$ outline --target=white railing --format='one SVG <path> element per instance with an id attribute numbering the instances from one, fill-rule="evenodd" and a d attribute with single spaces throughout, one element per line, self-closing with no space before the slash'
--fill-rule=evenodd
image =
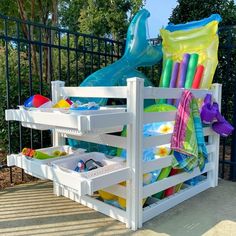
<path id="1" fill-rule="evenodd" d="M 111 116 L 110 118 L 105 115 L 94 121 L 99 123 L 99 127 L 104 127 L 110 124 L 116 124 L 127 123 L 127 137 L 120 137 L 110 134 L 102 134 L 94 136 L 80 136 L 64 134 L 58 132 L 54 132 L 54 144 L 56 145 L 64 143 L 64 137 L 71 138 L 127 149 L 127 165 L 130 169 L 131 179 L 127 181 L 127 187 L 119 185 L 109 187 L 103 190 L 121 197 L 126 198 L 126 212 L 93 199 L 87 196 L 80 197 L 70 189 L 69 190 L 64 186 L 56 186 L 60 193 L 83 204 L 100 211 L 112 217 L 125 222 L 127 227 L 131 227 L 133 230 L 142 227 L 142 223 L 166 210 L 208 188 L 217 186 L 218 182 L 219 142 L 219 136 L 213 132 L 210 128 L 204 128 L 204 135 L 207 136 L 209 141 L 207 147 L 209 155 L 209 162 L 201 173 L 198 167 L 190 173 L 185 172 L 175 175 L 145 186 L 143 186 L 143 174 L 155 170 L 164 168 L 170 166 L 172 161 L 173 155 L 164 158 L 147 162 L 143 162 L 142 157 L 143 148 L 151 147 L 170 143 L 171 134 L 168 134 L 155 137 L 142 137 L 143 124 L 155 122 L 174 121 L 176 113 L 175 111 L 170 112 L 150 113 L 144 113 L 143 108 L 144 99 L 179 99 L 184 89 L 170 88 L 160 88 L 144 87 L 143 80 L 138 78 L 132 78 L 128 80 L 126 87 L 65 87 L 63 82 L 53 82 L 52 91 L 54 101 L 57 101 L 64 96 L 81 97 L 86 97 L 123 98 L 127 99 L 127 110 L 126 114 L 117 114 L 117 117 Z M 149 206 L 143 209 L 142 199 L 145 198 L 190 179 L 207 172 L 207 179 L 195 186 L 183 190 L 169 197 L 159 201 L 155 201 Z M 208 93 L 212 94 L 215 101 L 221 104 L 221 85 L 214 84 L 211 90 L 201 89 L 191 91 L 196 98 L 202 98 Z"/>

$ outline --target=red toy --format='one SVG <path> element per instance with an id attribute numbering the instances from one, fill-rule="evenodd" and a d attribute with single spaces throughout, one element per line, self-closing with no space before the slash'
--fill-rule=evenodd
<path id="1" fill-rule="evenodd" d="M 29 98 L 24 102 L 24 106 L 27 107 L 33 107 L 37 108 L 46 103 L 50 101 L 50 99 L 39 94 L 35 94 L 37 95 L 34 95 Z"/>

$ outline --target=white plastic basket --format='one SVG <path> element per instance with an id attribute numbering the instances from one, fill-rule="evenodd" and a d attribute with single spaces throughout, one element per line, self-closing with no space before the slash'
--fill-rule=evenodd
<path id="1" fill-rule="evenodd" d="M 36 150 L 39 151 L 49 155 L 53 155 L 53 152 L 57 150 L 61 152 L 66 152 L 67 154 L 68 155 L 58 156 L 56 157 L 43 160 L 38 159 L 29 157 L 25 155 L 21 155 L 24 157 L 28 159 L 29 160 L 40 163 L 45 164 L 49 163 L 56 160 L 60 160 L 64 158 L 69 158 L 67 157 L 73 154 L 81 154 L 85 152 L 87 150 L 85 149 L 80 149 L 82 148 L 77 149 L 73 149 L 73 148 L 67 145 L 63 145 L 65 146 L 57 146 L 45 148 L 39 149 Z"/>
<path id="2" fill-rule="evenodd" d="M 77 175 L 80 175 L 81 177 L 90 179 L 101 175 L 106 174 L 119 169 L 125 167 L 125 165 L 124 160 L 118 157 L 110 158 L 108 158 L 105 154 L 97 152 L 89 152 L 91 153 L 86 153 L 78 155 L 74 154 L 69 157 L 65 159 L 60 160 L 56 160 L 52 162 L 52 166 L 55 168 L 65 172 Z M 81 160 L 85 162 L 90 159 L 93 159 L 94 161 L 98 161 L 103 164 L 103 167 L 98 168 L 87 172 L 76 172 L 75 169 L 76 168 L 79 161 Z"/>

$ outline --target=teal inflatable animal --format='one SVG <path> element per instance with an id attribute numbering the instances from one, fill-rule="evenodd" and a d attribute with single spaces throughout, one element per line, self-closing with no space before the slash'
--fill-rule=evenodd
<path id="1" fill-rule="evenodd" d="M 145 79 L 144 86 L 151 86 L 151 82 L 147 79 L 145 75 L 135 69 L 142 66 L 151 66 L 159 62 L 162 58 L 162 49 L 161 45 L 152 46 L 147 38 L 147 19 L 151 14 L 145 9 L 141 9 L 135 16 L 129 26 L 127 33 L 127 37 L 125 50 L 124 54 L 121 59 L 110 65 L 95 72 L 86 78 L 79 86 L 125 86 L 127 78 L 135 77 L 139 77 Z M 106 105 L 108 99 L 104 98 L 80 99 L 83 104 L 92 100 L 100 105 Z"/>

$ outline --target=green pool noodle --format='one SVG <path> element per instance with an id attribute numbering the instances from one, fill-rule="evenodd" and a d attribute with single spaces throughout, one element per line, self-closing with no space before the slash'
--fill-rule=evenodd
<path id="1" fill-rule="evenodd" d="M 193 81 L 195 74 L 198 62 L 199 55 L 195 53 L 193 54 L 191 54 L 188 66 L 186 78 L 185 84 L 184 88 L 191 88 L 192 86 Z"/>
<path id="2" fill-rule="evenodd" d="M 172 166 L 170 166 L 162 169 L 160 174 L 157 179 L 157 181 L 161 180 L 169 176 L 170 172 L 172 168 Z M 162 198 L 164 191 L 160 191 L 162 192 L 159 192 L 153 195 L 153 197 L 160 199 Z"/>
<path id="3" fill-rule="evenodd" d="M 183 186 L 183 183 L 181 183 L 175 186 L 175 193 L 180 191 L 182 186 Z"/>
<path id="4" fill-rule="evenodd" d="M 165 65 L 164 68 L 162 75 L 160 86 L 161 87 L 168 88 L 170 84 L 171 77 L 172 71 L 173 61 L 170 59 L 166 59 Z"/>
<path id="5" fill-rule="evenodd" d="M 52 156 L 45 153 L 39 151 L 35 151 L 34 158 L 41 160 L 50 159 L 50 158 L 54 158 L 56 156 Z"/>
<path id="6" fill-rule="evenodd" d="M 166 60 L 163 71 L 160 83 L 160 86 L 158 87 L 169 88 L 170 83 L 171 79 L 173 63 L 174 62 L 170 59 L 166 59 Z M 158 103 L 162 104 L 166 102 L 166 99 L 160 99 Z"/>

